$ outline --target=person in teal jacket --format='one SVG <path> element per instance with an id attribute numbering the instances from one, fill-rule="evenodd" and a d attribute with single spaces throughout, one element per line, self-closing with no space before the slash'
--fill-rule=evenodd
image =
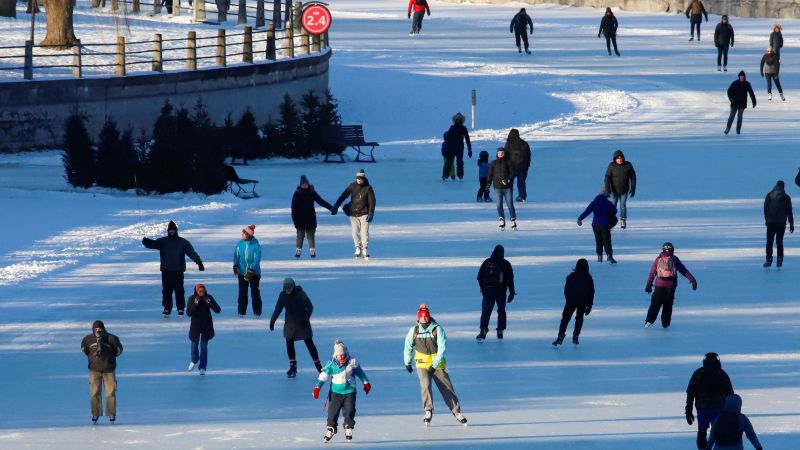
<path id="1" fill-rule="evenodd" d="M 413 373 L 411 362 L 413 357 L 415 363 L 420 384 L 423 407 L 425 411 L 423 421 L 428 427 L 432 418 L 433 406 L 431 378 L 435 382 L 445 402 L 452 412 L 458 422 L 466 425 L 467 420 L 461 413 L 460 404 L 446 369 L 446 361 L 445 357 L 447 341 L 444 329 L 430 315 L 429 310 L 425 304 L 421 304 L 417 313 L 418 320 L 416 325 L 409 330 L 405 339 L 404 352 L 404 363 L 408 373 Z"/>
<path id="2" fill-rule="evenodd" d="M 324 367 L 320 373 L 312 394 L 315 399 L 319 398 L 320 390 L 327 380 L 331 379 L 331 388 L 329 395 L 327 426 L 323 442 L 328 442 L 337 431 L 339 414 L 343 408 L 344 416 L 345 436 L 347 441 L 352 440 L 352 435 L 355 422 L 357 385 L 356 378 L 362 380 L 364 392 L 368 395 L 372 387 L 365 373 L 355 358 L 349 355 L 347 348 L 343 342 L 336 340 L 334 344 L 334 351 L 332 360 Z"/>
<path id="3" fill-rule="evenodd" d="M 261 259 L 261 248 L 259 242 L 254 236 L 255 225 L 246 226 L 242 231 L 242 238 L 235 248 L 233 259 L 233 273 L 238 279 L 239 292 L 238 295 L 238 315 L 243 318 L 246 314 L 248 302 L 247 290 L 249 285 L 252 300 L 252 310 L 256 318 L 260 317 L 262 312 L 262 301 L 259 288 L 259 284 L 261 277 L 260 261 Z"/>

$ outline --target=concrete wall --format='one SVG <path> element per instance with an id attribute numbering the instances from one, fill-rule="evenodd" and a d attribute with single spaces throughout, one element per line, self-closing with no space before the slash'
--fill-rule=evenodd
<path id="1" fill-rule="evenodd" d="M 0 151 L 33 148 L 58 148 L 62 143 L 64 119 L 77 107 L 86 117 L 90 135 L 95 140 L 108 114 L 114 117 L 121 129 L 131 126 L 136 137 L 142 128 L 150 136 L 154 122 L 166 100 L 175 106 L 185 106 L 190 111 L 200 97 L 217 125 L 221 125 L 229 112 L 236 121 L 248 106 L 253 111 L 259 124 L 266 122 L 271 117 L 277 119 L 279 105 L 286 93 L 299 102 L 301 95 L 310 89 L 321 95 L 328 87 L 328 64 L 331 53 L 329 49 L 323 53 L 276 61 L 265 61 L 222 68 L 209 68 L 191 71 L 146 74 L 117 77 L 9 82 L 0 83 Z"/>

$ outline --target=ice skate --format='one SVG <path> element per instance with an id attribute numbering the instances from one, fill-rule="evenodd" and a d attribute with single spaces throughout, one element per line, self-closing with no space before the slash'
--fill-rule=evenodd
<path id="1" fill-rule="evenodd" d="M 432 419 L 432 411 L 426 409 L 423 420 L 425 426 L 428 427 L 430 426 L 430 423 Z"/>
<path id="2" fill-rule="evenodd" d="M 458 422 L 466 426 L 467 424 L 467 420 L 459 411 L 458 413 L 454 413 L 454 416 Z"/>
<path id="3" fill-rule="evenodd" d="M 317 256 L 314 248 L 310 248 L 309 251 L 310 257 L 312 258 L 316 258 L 316 256 Z"/>
<path id="4" fill-rule="evenodd" d="M 517 229 L 517 225 L 515 219 L 511 219 L 511 226 L 512 230 L 516 231 Z"/>
<path id="5" fill-rule="evenodd" d="M 653 324 L 651 323 L 646 321 L 644 324 L 644 328 L 646 329 L 650 327 Z"/>
<path id="6" fill-rule="evenodd" d="M 768 93 L 768 100 L 771 101 L 772 99 L 772 93 Z"/>
<path id="7" fill-rule="evenodd" d="M 367 248 L 365 246 L 363 253 L 363 257 L 365 261 L 369 261 L 370 257 L 370 255 Z"/>
<path id="8" fill-rule="evenodd" d="M 726 66 L 723 66 L 723 71 L 725 72 L 729 71 L 728 70 Z"/>
<path id="9" fill-rule="evenodd" d="M 92 418 L 91 419 L 93 424 L 96 424 L 99 418 L 99 416 L 92 416 Z"/>
<path id="10" fill-rule="evenodd" d="M 179 309 L 177 312 L 178 316 L 180 317 L 184 315 L 184 310 Z"/>
<path id="11" fill-rule="evenodd" d="M 621 220 L 621 229 L 626 229 L 626 219 L 624 218 L 622 219 Z"/>
<path id="12" fill-rule="evenodd" d="M 195 362 L 190 362 L 188 366 L 187 371 L 191 372 L 195 368 L 196 364 Z"/>
<path id="13" fill-rule="evenodd" d="M 579 345 L 579 340 L 578 336 L 573 336 L 572 341 L 572 342 L 575 346 Z"/>
<path id="14" fill-rule="evenodd" d="M 503 331 L 501 330 L 497 330 L 496 335 L 497 333 L 497 338 L 498 340 L 502 340 L 503 338 Z"/>
<path id="15" fill-rule="evenodd" d="M 500 217 L 499 220 L 499 225 L 500 230 L 504 230 L 505 228 L 505 219 L 502 217 Z"/>
<path id="16" fill-rule="evenodd" d="M 111 416 L 110 415 L 109 420 L 112 424 L 115 422 L 116 418 L 115 416 Z"/>
<path id="17" fill-rule="evenodd" d="M 290 367 L 288 371 L 286 373 L 288 378 L 295 378 L 297 374 L 297 367 L 296 363 L 290 363 Z"/>
<path id="18" fill-rule="evenodd" d="M 690 42 L 694 40 L 694 36 L 691 36 L 689 40 Z"/>
<path id="19" fill-rule="evenodd" d="M 478 342 L 482 342 L 485 340 L 486 336 L 486 331 L 482 329 L 476 337 L 476 339 Z"/>
<path id="20" fill-rule="evenodd" d="M 564 336 L 558 336 L 556 340 L 554 341 L 553 341 L 552 345 L 557 348 L 558 347 L 562 345 L 564 338 Z"/>
<path id="21" fill-rule="evenodd" d="M 354 255 L 355 259 L 359 259 L 361 255 L 361 251 L 360 247 L 357 247 L 356 246 Z"/>
<path id="22" fill-rule="evenodd" d="M 353 432 L 353 428 L 348 426 L 345 426 L 345 437 L 347 441 L 351 441 L 352 439 Z"/>
<path id="23" fill-rule="evenodd" d="M 521 46 L 520 48 L 518 45 L 518 53 L 520 53 L 521 55 L 522 51 Z"/>
<path id="24" fill-rule="evenodd" d="M 167 309 L 164 309 L 162 312 L 162 317 L 166 319 L 167 318 L 169 318 L 171 311 Z"/>
<path id="25" fill-rule="evenodd" d="M 782 101 L 786 101 L 784 94 L 781 92 L 780 91 L 779 95 Z"/>
<path id="26" fill-rule="evenodd" d="M 323 442 L 327 443 L 328 442 L 329 442 L 336 433 L 336 429 L 332 427 L 328 426 L 326 429 L 326 432 L 323 438 Z"/>
<path id="27" fill-rule="evenodd" d="M 769 256 L 765 258 L 767 259 L 766 260 L 763 264 L 763 268 L 767 268 L 771 267 L 772 263 L 772 258 L 773 257 Z"/>
<path id="28" fill-rule="evenodd" d="M 782 257 L 778 257 L 777 259 L 776 266 L 779 270 L 782 267 L 783 259 Z"/>
<path id="29" fill-rule="evenodd" d="M 300 248 L 296 248 L 295 255 L 294 253 L 295 258 L 300 258 L 301 254 L 301 250 Z"/>
<path id="30" fill-rule="evenodd" d="M 525 50 L 526 54 L 530 55 L 532 52 L 529 50 L 527 49 Z"/>
<path id="31" fill-rule="evenodd" d="M 617 262 L 613 257 L 612 255 L 608 255 L 608 257 L 607 259 L 609 264 L 614 265 L 618 264 L 617 263 Z"/>
<path id="32" fill-rule="evenodd" d="M 318 361 L 314 361 L 314 363 L 315 367 L 319 374 L 320 373 L 321 373 L 323 368 L 322 364 Z"/>
<path id="33" fill-rule="evenodd" d="M 200 370 L 199 368 L 199 375 L 204 376 L 206 372 L 206 369 L 201 368 Z"/>
<path id="34" fill-rule="evenodd" d="M 603 257 L 602 253 L 598 253 L 597 256 L 597 262 L 603 262 Z"/>
<path id="35" fill-rule="evenodd" d="M 722 70 L 721 66 L 718 66 L 717 69 L 718 72 L 721 72 L 721 68 Z"/>

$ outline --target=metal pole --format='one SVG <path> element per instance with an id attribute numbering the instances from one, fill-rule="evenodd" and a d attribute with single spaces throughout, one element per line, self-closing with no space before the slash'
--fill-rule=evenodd
<path id="1" fill-rule="evenodd" d="M 30 42 L 33 43 L 34 41 L 35 19 L 35 16 L 37 8 L 37 0 L 31 0 L 31 13 L 30 36 Z"/>
<path id="2" fill-rule="evenodd" d="M 476 101 L 476 89 L 472 89 L 471 96 L 471 112 L 472 116 L 471 127 L 474 131 L 475 127 L 475 123 Z"/>

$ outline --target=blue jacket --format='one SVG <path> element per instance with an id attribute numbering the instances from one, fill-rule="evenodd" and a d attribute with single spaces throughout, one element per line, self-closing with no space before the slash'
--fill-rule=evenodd
<path id="1" fill-rule="evenodd" d="M 741 414 L 741 408 L 742 402 L 741 397 L 736 394 L 731 394 L 726 398 L 723 413 L 735 414 L 738 420 L 735 426 L 731 429 L 722 429 L 732 425 L 719 415 L 713 422 L 706 449 L 723 450 L 743 450 L 743 443 L 741 437 L 744 433 L 756 449 L 761 449 L 762 447 L 753 428 L 751 423 L 745 414 Z M 737 436 L 739 439 L 737 443 L 730 445 L 722 445 L 717 442 L 717 438 L 722 434 Z"/>
<path id="2" fill-rule="evenodd" d="M 479 178 L 487 178 L 489 169 L 489 162 L 487 161 L 478 160 L 477 164 L 479 168 Z"/>
<path id="3" fill-rule="evenodd" d="M 412 355 L 417 368 L 428 368 L 433 367 L 439 369 L 445 369 L 446 362 L 445 358 L 447 339 L 443 328 L 431 317 L 428 327 L 424 328 L 418 323 L 408 331 L 404 345 L 404 365 L 411 365 Z M 415 338 L 415 329 L 417 332 Z"/>
<path id="4" fill-rule="evenodd" d="M 360 379 L 364 384 L 369 383 L 367 376 L 354 357 L 348 355 L 344 365 L 340 365 L 336 359 L 331 360 L 322 370 L 318 378 L 316 386 L 321 388 L 329 378 L 331 381 L 331 391 L 338 394 L 348 394 L 356 391 L 356 377 Z"/>
<path id="5" fill-rule="evenodd" d="M 252 269 L 255 275 L 261 275 L 260 265 L 261 255 L 261 250 L 260 245 L 257 239 L 253 237 L 252 239 L 248 241 L 243 239 L 239 241 L 235 249 L 233 259 L 233 266 L 238 267 L 241 275 L 245 275 L 248 269 Z"/>
<path id="6" fill-rule="evenodd" d="M 617 211 L 616 207 L 611 203 L 605 195 L 598 194 L 594 199 L 587 207 L 583 213 L 579 216 L 578 220 L 584 220 L 589 214 L 593 214 L 592 225 L 605 226 L 609 226 L 609 218 L 611 214 L 616 215 Z"/>

